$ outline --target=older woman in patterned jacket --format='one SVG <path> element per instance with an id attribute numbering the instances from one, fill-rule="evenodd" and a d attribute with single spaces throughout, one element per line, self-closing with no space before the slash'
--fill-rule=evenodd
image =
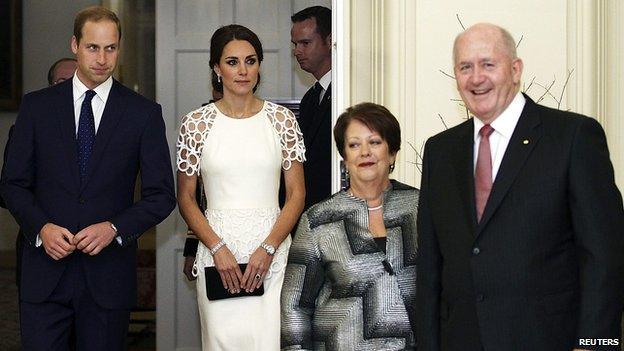
<path id="1" fill-rule="evenodd" d="M 350 187 L 313 206 L 302 215 L 289 255 L 281 297 L 281 346 L 283 350 L 394 350 L 415 349 L 416 343 L 414 335 L 417 240 L 416 224 L 418 189 L 389 179 L 400 145 L 400 128 L 397 120 L 385 107 L 371 103 L 363 103 L 350 108 L 340 116 L 334 129 L 334 138 L 348 171 Z"/>

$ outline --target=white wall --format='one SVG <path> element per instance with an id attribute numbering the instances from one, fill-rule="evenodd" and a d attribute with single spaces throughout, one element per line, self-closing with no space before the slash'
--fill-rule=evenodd
<path id="1" fill-rule="evenodd" d="M 61 57 L 73 57 L 70 47 L 70 41 L 73 30 L 73 19 L 76 12 L 87 6 L 99 4 L 101 1 L 91 0 L 58 0 L 52 1 L 38 0 L 23 1 L 22 10 L 23 84 L 24 93 L 40 89 L 47 86 L 47 73 L 51 64 Z M 15 236 L 18 230 L 17 225 L 8 211 L 0 208 L 0 250 L 13 250 L 15 242 Z M 12 112 L 0 112 L 0 155 L 3 154 L 9 129 L 14 122 L 17 114 Z"/>
<path id="2" fill-rule="evenodd" d="M 544 87 L 555 81 L 550 92 L 562 102 L 559 107 L 589 115 L 598 119 L 606 130 L 619 187 L 624 186 L 624 131 L 621 116 L 624 111 L 622 75 L 624 63 L 621 59 L 624 46 L 624 30 L 619 19 L 624 13 L 624 7 L 619 0 L 594 1 L 580 0 L 527 0 L 523 1 L 509 0 L 488 1 L 476 0 L 397 0 L 393 1 L 373 0 L 352 0 L 344 6 L 349 14 L 345 44 L 337 50 L 339 57 L 343 52 L 348 58 L 349 77 L 341 86 L 351 94 L 338 109 L 363 101 L 371 101 L 383 104 L 395 114 L 401 123 L 403 143 L 394 175 L 400 180 L 418 186 L 421 174 L 414 162 L 419 160 L 409 141 L 419 151 L 427 138 L 445 129 L 440 114 L 449 128 L 464 120 L 466 114 L 460 103 L 451 100 L 459 98 L 453 78 L 445 76 L 440 70 L 452 74 L 452 46 L 455 36 L 463 30 L 457 15 L 465 27 L 480 22 L 491 22 L 506 27 L 518 42 L 522 38 L 517 54 L 524 60 L 523 82 L 526 88 L 534 77 L 536 79 L 527 94 L 536 100 L 545 93 Z M 546 95 L 540 103 L 556 108 L 558 103 L 552 96 Z M 574 70 L 562 99 L 560 95 L 569 70 Z"/>

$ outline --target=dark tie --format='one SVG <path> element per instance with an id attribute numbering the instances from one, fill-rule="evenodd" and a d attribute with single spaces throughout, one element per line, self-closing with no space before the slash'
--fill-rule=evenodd
<path id="1" fill-rule="evenodd" d="M 492 187 L 492 161 L 489 137 L 493 132 L 494 130 L 488 123 L 480 129 L 479 133 L 481 137 L 479 146 L 475 176 L 475 193 L 477 217 L 477 222 L 480 222 L 482 216 Z"/>
<path id="2" fill-rule="evenodd" d="M 320 97 L 323 89 L 321 84 L 317 81 L 314 86 L 313 88 L 312 101 L 316 103 L 315 104 L 316 106 L 320 105 Z"/>
<path id="3" fill-rule="evenodd" d="M 83 183 L 87 173 L 87 165 L 92 151 L 95 138 L 95 125 L 93 111 L 91 106 L 91 102 L 96 93 L 92 90 L 86 91 L 84 100 L 81 107 L 77 136 L 78 158 L 78 163 L 81 181 Z"/>

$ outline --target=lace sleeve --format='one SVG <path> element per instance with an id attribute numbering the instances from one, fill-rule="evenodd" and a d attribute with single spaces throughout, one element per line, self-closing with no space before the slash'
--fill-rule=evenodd
<path id="1" fill-rule="evenodd" d="M 204 140 L 214 121 L 214 113 L 210 113 L 211 109 L 207 106 L 189 113 L 183 117 L 176 145 L 177 149 L 176 162 L 177 160 L 177 170 L 184 173 L 189 176 L 195 175 L 199 175 L 200 171 L 200 164 L 201 152 Z"/>
<path id="2" fill-rule="evenodd" d="M 305 160 L 305 147 L 303 137 L 297 121 L 292 111 L 282 106 L 274 104 L 270 104 L 269 109 L 269 115 L 274 128 L 279 136 L 282 149 L 282 168 L 286 170 L 290 169 L 293 161 L 297 161 L 303 163 Z"/>

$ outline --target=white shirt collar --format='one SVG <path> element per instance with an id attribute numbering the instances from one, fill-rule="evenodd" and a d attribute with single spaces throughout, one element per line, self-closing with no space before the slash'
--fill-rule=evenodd
<path id="1" fill-rule="evenodd" d="M 73 100 L 75 105 L 77 100 L 81 98 L 89 88 L 78 78 L 77 71 L 72 78 L 73 88 Z M 112 75 L 108 79 L 93 89 L 96 93 L 96 94 L 103 102 L 107 101 L 108 96 L 112 87 L 113 81 Z"/>
<path id="2" fill-rule="evenodd" d="M 328 88 L 331 82 L 331 70 L 330 70 L 317 81 L 322 85 L 323 91 L 326 91 Z"/>
<path id="3" fill-rule="evenodd" d="M 516 126 L 526 102 L 526 100 L 520 91 L 518 92 L 510 104 L 491 124 L 495 131 L 507 139 L 510 139 Z M 473 118 L 474 124 L 474 137 L 475 143 L 479 138 L 479 131 L 485 125 L 479 118 Z"/>

